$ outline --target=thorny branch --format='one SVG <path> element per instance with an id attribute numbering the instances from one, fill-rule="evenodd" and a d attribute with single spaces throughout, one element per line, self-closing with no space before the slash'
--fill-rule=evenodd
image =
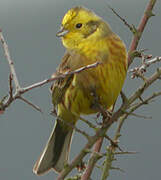
<path id="1" fill-rule="evenodd" d="M 7 43 L 6 43 L 1 30 L 0 31 L 0 39 L 3 46 L 3 48 L 6 59 L 8 62 L 10 69 L 11 75 L 14 81 L 16 89 L 16 91 L 20 89 L 19 81 L 18 80 L 14 66 L 14 64 L 12 60 L 9 52 Z"/>
<path id="2" fill-rule="evenodd" d="M 91 149 L 91 148 L 96 141 L 101 137 L 104 136 L 104 135 L 114 122 L 118 121 L 119 119 L 119 125 L 117 129 L 116 134 L 114 139 L 117 140 L 120 135 L 121 128 L 125 119 L 125 116 L 127 119 L 128 114 L 124 112 L 129 109 L 131 104 L 132 104 L 142 95 L 145 90 L 161 76 L 161 68 L 159 68 L 157 72 L 156 72 L 149 78 L 147 82 L 137 89 L 135 93 L 130 96 L 124 104 L 113 114 L 111 119 L 102 127 L 97 130 L 95 135 L 90 138 L 90 142 L 89 140 L 85 146 L 84 146 L 80 152 L 72 161 L 67 167 L 65 167 L 63 171 L 59 174 L 58 179 L 59 180 L 61 180 L 66 177 L 66 175 L 70 173 L 70 172 L 89 152 L 90 151 L 86 151 L 86 149 Z M 154 98 L 155 97 L 160 95 L 160 92 L 150 97 L 150 100 Z M 135 106 L 135 110 L 141 106 L 141 103 L 140 106 L 136 107 Z M 146 103 L 141 102 L 142 104 L 142 105 Z M 111 169 L 107 169 L 108 171 Z M 113 148 L 115 148 L 114 146 Z"/>
<path id="3" fill-rule="evenodd" d="M 114 14 L 127 26 L 132 33 L 135 33 L 136 31 L 136 27 L 135 29 L 134 25 L 130 25 L 126 20 L 127 19 L 122 18 L 114 9 L 115 8 L 113 8 L 109 5 L 108 4 L 108 8 L 111 9 Z"/>
<path id="4" fill-rule="evenodd" d="M 69 75 L 75 74 L 88 69 L 96 67 L 100 64 L 102 63 L 98 62 L 85 66 L 75 70 L 76 71 L 70 71 L 63 74 L 58 75 L 51 78 L 46 79 L 37 83 L 35 83 L 29 86 L 25 87 L 21 87 L 19 84 L 19 82 L 16 73 L 13 61 L 11 59 L 8 47 L 6 42 L 2 33 L 2 31 L 0 31 L 0 40 L 2 44 L 4 51 L 6 59 L 8 62 L 10 69 L 9 87 L 9 92 L 8 97 L 3 100 L 0 101 L 0 114 L 2 114 L 3 110 L 4 112 L 6 108 L 10 106 L 10 105 L 14 100 L 19 99 L 26 103 L 35 109 L 41 112 L 43 111 L 36 105 L 35 105 L 22 97 L 23 94 L 35 88 L 40 87 L 50 82 L 52 82 L 58 79 L 64 78 Z M 13 94 L 13 90 L 12 81 L 13 80 L 15 87 L 15 91 Z"/>
<path id="5" fill-rule="evenodd" d="M 129 50 L 128 55 L 128 59 L 129 67 L 135 57 L 135 52 L 137 48 L 139 42 L 141 38 L 143 32 L 150 17 L 154 16 L 153 12 L 152 11 L 154 7 L 155 3 L 156 5 L 156 0 L 149 0 L 149 1 L 146 8 L 142 18 L 141 19 L 141 20 L 137 29 L 136 30 L 136 31 L 132 39 Z"/>
<path id="6" fill-rule="evenodd" d="M 132 40 L 131 43 L 130 48 L 128 54 L 128 61 L 129 67 L 135 57 L 137 53 L 136 54 L 136 49 L 138 45 L 140 39 L 146 25 L 150 17 L 154 15 L 152 12 L 152 10 L 156 2 L 156 0 L 149 0 L 149 4 L 148 2 L 146 9 L 139 25 L 137 29 L 136 29 L 134 25 L 129 25 L 126 20 L 119 15 L 114 9 L 109 6 L 109 7 L 117 17 L 119 17 L 123 22 L 130 30 L 134 35 Z M 87 167 L 86 171 L 81 179 L 84 180 L 90 179 L 88 178 L 90 177 L 92 170 L 90 170 L 94 167 L 94 163 L 96 163 L 96 161 L 93 161 L 93 166 Z M 109 174 L 110 173 L 105 173 L 111 169 L 109 168 L 104 168 L 107 170 L 103 172 L 102 180 L 105 180 Z M 114 136 L 114 140 L 117 140 L 119 137 L 120 135 L 117 131 L 115 138 Z M 121 128 L 123 124 L 123 122 L 120 122 L 119 126 L 121 131 Z M 140 74 L 140 78 L 141 76 L 143 80 L 145 80 L 141 73 Z M 97 150 L 96 151 L 99 152 L 100 148 Z M 115 147 L 112 148 L 115 150 Z M 92 157 L 90 158 L 94 158 L 96 157 Z M 147 65 L 146 67 L 143 68 L 147 68 Z M 133 76 L 135 76 L 134 73 Z M 118 116 L 117 120 L 119 118 Z M 101 143 L 99 142 L 98 142 L 99 144 Z M 125 104 L 127 103 L 122 103 Z M 137 72 L 139 72 L 138 70 Z M 95 149 L 93 150 L 95 151 Z"/>
<path id="7" fill-rule="evenodd" d="M 146 79 L 143 75 L 145 71 L 146 72 L 147 69 L 150 65 L 160 61 L 161 63 L 161 57 L 156 57 L 154 58 L 147 61 L 146 62 L 145 58 L 143 59 L 142 64 L 140 67 L 136 67 L 132 69 L 129 70 L 129 72 L 132 73 L 131 79 L 132 77 L 132 79 L 136 77 L 140 77 L 144 80 L 146 81 Z"/>

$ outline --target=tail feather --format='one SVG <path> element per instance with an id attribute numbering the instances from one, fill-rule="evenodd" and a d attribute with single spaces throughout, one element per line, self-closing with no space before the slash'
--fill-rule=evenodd
<path id="1" fill-rule="evenodd" d="M 56 124 L 52 132 L 48 141 L 42 154 L 35 164 L 33 170 L 34 173 L 38 175 L 41 175 L 45 173 L 51 169 L 52 167 L 55 171 L 59 172 L 64 168 L 64 164 L 68 161 L 69 152 L 73 130 L 66 130 L 63 128 L 62 128 L 61 124 L 62 123 L 57 120 Z"/>

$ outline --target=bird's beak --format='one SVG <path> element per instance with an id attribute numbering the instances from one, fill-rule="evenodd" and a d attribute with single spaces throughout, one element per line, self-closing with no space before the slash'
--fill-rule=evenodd
<path id="1" fill-rule="evenodd" d="M 59 31 L 57 32 L 56 36 L 58 37 L 62 37 L 66 35 L 69 31 L 64 28 L 65 27 L 61 27 Z"/>

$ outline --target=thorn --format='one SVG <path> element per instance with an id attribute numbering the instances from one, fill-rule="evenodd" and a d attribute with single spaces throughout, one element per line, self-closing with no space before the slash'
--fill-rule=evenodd
<path id="1" fill-rule="evenodd" d="M 116 141 L 112 140 L 109 136 L 105 134 L 104 137 L 110 141 L 111 145 L 112 146 L 118 148 L 122 153 L 123 151 L 118 144 L 119 141 Z"/>
<path id="2" fill-rule="evenodd" d="M 138 97 L 141 102 L 145 102 L 144 101 L 140 95 L 139 97 Z"/>
<path id="3" fill-rule="evenodd" d="M 116 152 L 113 154 L 117 155 L 128 154 L 138 154 L 140 152 L 130 151 L 125 151 L 121 152 Z"/>
<path id="4" fill-rule="evenodd" d="M 134 31 L 135 33 L 137 31 L 134 25 L 131 25 L 123 18 L 113 9 L 115 8 L 112 8 L 108 3 L 107 5 L 110 10 L 112 10 L 113 13 L 126 25 L 134 35 Z"/>
<path id="5" fill-rule="evenodd" d="M 90 128 L 97 129 L 97 128 L 94 124 L 89 122 L 89 121 L 84 118 L 83 118 L 80 116 L 78 116 L 78 118 L 89 126 Z"/>
<path id="6" fill-rule="evenodd" d="M 138 31 L 134 24 L 132 24 L 131 27 L 131 29 L 130 29 L 133 34 L 135 35 Z"/>
<path id="7" fill-rule="evenodd" d="M 0 105 L 4 103 L 3 102 L 8 98 L 8 95 L 5 95 L 2 99 L 1 101 L 0 99 Z"/>
<path id="8" fill-rule="evenodd" d="M 20 96 L 18 98 L 20 99 L 35 109 L 40 112 L 43 113 L 41 109 L 36 105 L 35 105 L 24 98 Z"/>
<path id="9" fill-rule="evenodd" d="M 12 73 L 10 73 L 9 78 L 9 93 L 10 97 L 8 98 L 12 99 L 13 97 L 13 88 L 12 83 L 13 77 Z"/>
<path id="10" fill-rule="evenodd" d="M 122 90 L 120 93 L 122 100 L 123 104 L 127 102 L 128 102 L 128 99 Z"/>
<path id="11" fill-rule="evenodd" d="M 141 118 L 148 119 L 153 119 L 151 118 L 153 117 L 149 116 L 150 117 L 141 115 L 135 113 L 129 112 L 123 112 L 126 113 L 128 115 L 129 115 Z M 147 103 L 144 103 L 145 101 L 143 103 L 145 104 Z"/>
<path id="12" fill-rule="evenodd" d="M 150 10 L 151 11 L 147 11 L 146 14 L 148 17 L 149 18 L 153 16 L 155 16 L 155 14 Z"/>
<path id="13" fill-rule="evenodd" d="M 123 173 L 124 173 L 126 172 L 122 169 L 117 167 L 112 167 L 109 169 L 113 170 L 117 170 Z"/>

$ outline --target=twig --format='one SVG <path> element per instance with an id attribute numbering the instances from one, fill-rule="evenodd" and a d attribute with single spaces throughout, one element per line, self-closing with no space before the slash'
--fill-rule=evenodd
<path id="1" fill-rule="evenodd" d="M 125 114 L 129 114 L 128 115 L 137 117 L 147 119 L 152 119 L 152 117 L 151 116 L 147 116 L 141 115 L 135 113 L 129 112 L 125 112 Z"/>
<path id="2" fill-rule="evenodd" d="M 99 128 L 94 136 L 91 136 L 90 141 L 88 141 L 84 147 L 82 149 L 78 155 L 74 158 L 70 164 L 67 165 L 69 166 L 64 169 L 63 170 L 59 175 L 57 180 L 61 180 L 66 177 L 67 174 L 70 173 L 73 168 L 85 157 L 88 152 L 88 151 L 85 150 L 87 149 L 91 149 L 91 148 L 96 141 L 105 134 L 108 128 L 112 125 L 113 121 L 114 120 L 110 120 L 106 126 L 107 127 L 103 127 Z"/>
<path id="3" fill-rule="evenodd" d="M 117 139 L 120 134 L 121 129 L 125 120 L 129 115 L 129 114 L 133 112 L 141 106 L 148 103 L 148 102 L 156 97 L 161 96 L 161 92 L 156 92 L 158 93 L 153 93 L 153 94 L 143 101 L 137 104 L 131 108 L 130 109 L 128 114 L 124 113 L 126 114 L 122 115 L 119 121 L 117 129 L 115 134 L 115 138 L 113 139 L 117 140 Z"/>
<path id="4" fill-rule="evenodd" d="M 9 95 L 12 100 L 13 96 L 13 88 L 12 83 L 13 77 L 12 79 L 12 74 L 10 74 L 9 77 Z"/>
<path id="5" fill-rule="evenodd" d="M 112 166 L 112 163 L 114 159 L 114 153 L 112 149 L 113 148 L 109 148 L 107 149 L 106 158 L 104 164 L 104 166 L 102 174 L 101 180 L 106 180 L 109 175 L 109 172 Z"/>
<path id="6" fill-rule="evenodd" d="M 108 4 L 108 8 L 111 9 L 114 14 L 122 21 L 123 21 L 124 24 L 129 28 L 132 33 L 133 31 L 133 35 L 136 31 L 136 27 L 135 29 L 134 25 L 131 25 L 123 18 L 113 9 L 115 8 L 113 8 L 109 5 Z"/>
<path id="7" fill-rule="evenodd" d="M 126 172 L 122 169 L 118 167 L 111 167 L 111 170 L 117 170 L 123 173 L 124 173 Z"/>
<path id="8" fill-rule="evenodd" d="M 86 168 L 84 173 L 83 174 L 81 178 L 81 180 L 86 180 L 90 178 L 92 171 L 95 166 L 95 165 L 98 160 L 98 159 L 95 155 L 95 153 L 99 153 L 101 149 L 101 147 L 103 143 L 104 136 L 102 137 L 101 137 L 96 141 L 94 145 L 93 152 L 91 155 Z M 102 117 L 103 121 L 102 126 L 103 128 L 105 123 L 106 125 L 106 121 L 110 119 L 109 118 L 111 118 L 111 112 L 107 112 L 106 109 L 105 109 L 99 104 L 98 99 L 98 98 L 95 93 L 93 95 L 95 99 L 95 103 L 98 107 L 100 113 L 102 114 L 103 118 Z M 109 116 L 110 113 L 110 117 Z"/>
<path id="9" fill-rule="evenodd" d="M 8 46 L 4 38 L 1 29 L 0 31 L 0 40 L 2 44 L 4 52 L 6 59 L 8 62 L 10 69 L 11 75 L 14 81 L 15 85 L 16 91 L 19 91 L 21 89 L 19 83 L 16 73 L 14 66 L 14 64 L 11 58 L 8 48 Z"/>
<path id="10" fill-rule="evenodd" d="M 129 100 L 128 99 L 122 90 L 120 93 L 122 100 L 123 105 L 125 103 Z"/>
<path id="11" fill-rule="evenodd" d="M 91 148 L 95 142 L 103 136 L 111 125 L 121 117 L 123 120 L 123 116 L 124 116 L 128 115 L 125 113 L 126 111 L 135 100 L 140 97 L 143 92 L 157 79 L 161 76 L 161 69 L 158 69 L 158 72 L 148 79 L 146 83 L 133 94 L 127 101 L 123 103 L 119 110 L 114 113 L 110 119 L 108 119 L 107 124 L 97 130 L 95 135 L 91 137 L 90 138 L 84 147 L 81 151 L 74 159 L 60 174 L 58 178 L 60 180 L 64 179 L 64 178 L 85 156 L 88 152 L 84 150 L 88 149 L 92 149 Z M 149 18 L 152 14 L 151 12 L 156 1 L 157 0 L 150 0 L 146 10 L 134 38 L 133 39 L 130 47 L 129 56 L 129 65 L 130 65 L 134 57 L 132 56 L 132 52 L 136 49 L 142 33 Z M 20 97 L 20 95 L 34 88 L 39 87 L 49 82 L 53 81 L 57 79 L 66 77 L 68 75 L 81 72 L 83 70 L 95 67 L 99 64 L 99 62 L 92 65 L 86 66 L 88 67 L 83 67 L 77 70 L 72 72 L 68 72 L 65 74 L 61 75 L 57 77 L 48 79 L 32 85 L 21 89 L 18 82 L 18 79 L 16 83 L 14 78 L 14 80 L 16 86 L 16 90 L 21 94 L 14 94 L 12 99 L 14 100 Z M 12 101 L 7 101 L 4 107 L 8 107 L 9 105 Z M 111 164 L 107 167 L 108 171 L 112 167 Z M 122 125 L 120 125 L 117 136 L 118 138 L 118 135 Z M 4 42 L 2 39 L 2 35 L 1 40 L 2 44 L 4 44 Z M 108 164 L 111 161 L 107 161 Z M 8 56 L 5 57 L 8 58 Z M 13 64 L 12 63 L 11 68 Z M 9 58 L 10 60 L 10 55 Z"/>
<path id="12" fill-rule="evenodd" d="M 73 125 L 73 129 L 85 137 L 86 137 L 89 141 L 91 137 L 84 131 L 80 130 L 80 129 Z M 70 126 L 70 125 L 69 124 L 69 126 Z"/>
<path id="13" fill-rule="evenodd" d="M 120 119 L 118 127 L 115 135 L 116 139 L 114 140 L 118 140 L 117 139 L 120 135 L 121 128 L 124 121 L 124 117 L 129 115 L 125 114 L 127 113 L 124 113 L 137 98 L 139 98 L 146 88 L 147 89 L 161 74 L 161 68 L 156 72 L 148 79 L 147 84 L 143 84 L 140 88 L 138 88 L 136 92 L 133 94 L 131 96 L 126 103 L 122 104 L 122 105 L 112 116 L 107 122 L 105 126 L 98 129 L 95 135 L 90 138 L 90 142 L 89 140 L 85 146 L 84 146 L 80 152 L 72 161 L 59 175 L 57 180 L 61 180 L 66 177 L 77 164 L 85 157 L 88 152 L 89 151 L 84 151 L 87 149 L 91 149 L 91 148 L 96 141 L 101 137 L 103 136 L 113 123 Z"/>
<path id="14" fill-rule="evenodd" d="M 117 140 L 116 142 L 111 139 L 110 137 L 105 134 L 104 137 L 110 141 L 112 147 L 113 146 L 117 148 L 122 152 L 124 151 L 119 147 Z"/>
<path id="15" fill-rule="evenodd" d="M 81 130 L 78 128 L 73 124 L 69 122 L 65 121 L 63 121 L 65 120 L 59 117 L 57 118 L 68 126 L 70 127 L 82 135 L 87 138 L 88 142 L 89 141 L 91 140 L 91 136 L 88 135 L 85 131 Z"/>
<path id="16" fill-rule="evenodd" d="M 89 127 L 95 130 L 98 128 L 94 125 L 94 124 L 89 122 L 89 121 L 84 118 L 81 118 L 83 117 L 76 115 L 78 114 L 75 114 L 78 118 L 80 120 L 87 124 Z"/>
<path id="17" fill-rule="evenodd" d="M 161 96 L 161 90 L 160 92 L 156 92 L 154 93 L 143 101 L 137 104 L 136 104 L 130 108 L 130 111 L 131 113 L 137 109 L 141 106 L 147 104 L 153 99 L 159 96 Z"/>
<path id="18" fill-rule="evenodd" d="M 21 96 L 18 98 L 23 101 L 29 105 L 31 106 L 38 111 L 42 113 L 42 112 L 41 108 L 36 105 L 34 105 L 34 104 L 30 102 L 26 99 Z"/>
<path id="19" fill-rule="evenodd" d="M 133 54 L 133 53 L 136 49 L 138 45 L 140 39 L 147 23 L 150 17 L 154 16 L 154 13 L 153 15 L 152 11 L 156 2 L 156 0 L 149 0 L 149 1 L 145 10 L 144 14 L 142 18 L 135 34 L 131 42 L 128 54 L 128 63 L 129 67 L 135 57 Z"/>
<path id="20" fill-rule="evenodd" d="M 22 97 L 22 93 L 23 94 L 28 91 L 37 87 L 39 87 L 53 81 L 61 78 L 65 78 L 67 76 L 72 74 L 79 73 L 82 71 L 99 66 L 97 65 L 102 63 L 101 62 L 97 62 L 80 68 L 75 70 L 76 71 L 67 72 L 63 74 L 61 74 L 52 78 L 47 79 L 37 83 L 31 85 L 23 88 L 20 86 L 16 73 L 13 61 L 12 60 L 9 51 L 8 46 L 5 40 L 1 30 L 0 31 L 0 40 L 2 44 L 6 59 L 8 62 L 10 69 L 9 89 L 9 94 L 8 99 L 5 99 L 0 105 L 0 111 L 3 112 L 4 112 L 7 107 L 9 107 L 14 100 L 18 99 L 18 98 L 22 100 L 31 106 L 35 109 L 41 112 L 42 112 L 40 108 L 36 105 L 35 105 Z M 13 93 L 12 80 L 13 79 L 15 87 L 15 93 Z"/>
<path id="21" fill-rule="evenodd" d="M 161 57 L 156 57 L 147 61 L 144 60 L 141 66 L 140 67 L 136 67 L 129 70 L 128 72 L 132 73 L 132 76 L 130 77 L 134 78 L 139 76 L 140 77 L 144 80 L 146 81 L 144 77 L 143 79 L 143 73 L 147 71 L 145 70 L 151 65 L 157 62 L 161 62 Z"/>
<path id="22" fill-rule="evenodd" d="M 134 58 L 135 57 L 131 57 L 133 56 L 131 55 L 133 51 L 137 48 L 138 43 L 141 37 L 143 31 L 148 20 L 150 16 L 149 14 L 147 17 L 147 13 L 151 10 L 151 12 L 155 3 L 155 0 L 150 0 L 143 17 L 139 26 L 137 30 L 137 32 L 134 27 L 133 30 L 126 21 L 125 22 L 123 18 L 120 18 L 120 17 L 117 13 L 116 14 L 114 10 L 113 12 L 121 19 L 122 19 L 127 26 L 131 29 L 134 34 L 135 32 L 135 34 L 130 46 L 130 50 L 129 53 L 128 58 L 129 66 Z M 114 121 L 117 120 L 117 119 L 120 114 L 121 117 L 122 112 L 120 112 L 125 108 L 126 109 L 129 105 L 127 104 L 130 104 L 126 102 L 126 104 L 125 102 L 122 108 L 124 108 L 122 109 L 118 110 L 113 116 L 112 120 L 110 121 Z M 107 166 L 103 169 L 106 171 L 104 171 L 102 179 L 106 179 L 107 175 L 108 177 L 108 172 L 110 168 L 110 167 Z M 118 132 L 115 137 L 115 140 L 117 140 L 117 139 L 120 135 L 120 133 Z M 107 160 L 107 164 L 109 163 L 111 167 L 110 160 L 109 162 L 108 162 Z M 133 31 L 134 29 L 135 31 Z M 151 14 L 152 16 L 152 13 Z"/>
<path id="23" fill-rule="evenodd" d="M 67 72 L 63 74 L 61 74 L 52 78 L 49 78 L 39 82 L 23 88 L 21 87 L 20 87 L 16 74 L 15 69 L 13 63 L 13 61 L 11 60 L 7 44 L 6 43 L 2 34 L 2 32 L 0 32 L 0 39 L 3 45 L 4 50 L 6 55 L 6 58 L 9 63 L 11 71 L 11 75 L 13 79 L 15 84 L 16 90 L 15 94 L 14 95 L 12 90 L 11 92 L 11 85 L 10 88 L 10 95 L 8 99 L 4 102 L 3 101 L 3 106 L 4 107 L 0 107 L 0 110 L 3 109 L 3 111 L 16 99 L 20 97 L 21 97 L 21 95 L 27 92 L 32 89 L 43 86 L 44 85 L 50 82 L 54 81 L 58 79 L 64 78 L 69 75 L 75 74 L 88 69 L 96 67 L 100 64 L 102 63 L 98 62 L 97 62 L 80 68 L 73 71 Z M 32 106 L 33 107 L 37 107 L 37 106 L 32 104 Z M 11 94 L 12 91 L 12 96 Z M 27 104 L 29 104 L 31 105 L 30 103 Z M 2 104 L 0 105 L 2 106 Z M 10 82 L 11 84 L 11 81 Z"/>
<path id="24" fill-rule="evenodd" d="M 138 88 L 136 92 L 132 95 L 131 96 L 129 99 L 129 104 L 131 104 L 131 102 L 132 102 L 142 95 L 142 94 L 152 83 L 158 79 L 159 76 L 160 78 L 161 74 L 161 67 L 159 68 L 158 68 L 157 72 L 154 73 L 151 77 L 147 79 L 146 83 L 145 83 L 139 88 Z"/>
<path id="25" fill-rule="evenodd" d="M 126 151 L 122 152 L 116 152 L 113 154 L 117 155 L 128 154 L 137 154 L 139 152 L 131 151 Z"/>
<path id="26" fill-rule="evenodd" d="M 131 104 L 133 102 L 138 98 L 139 98 L 146 88 L 152 84 L 156 79 L 157 81 L 157 77 L 159 77 L 161 73 L 161 68 L 157 70 L 159 71 L 155 73 L 147 80 L 148 84 L 145 85 L 145 84 L 141 87 L 130 97 L 128 101 L 126 101 L 118 111 L 114 113 L 113 117 L 112 117 L 114 122 L 115 118 L 118 119 L 117 115 L 118 116 L 120 117 L 120 118 L 118 126 L 114 137 L 114 141 L 118 141 L 117 140 L 120 136 L 120 132 L 123 124 L 128 115 L 125 112 L 126 108 L 127 110 L 129 106 L 129 102 Z M 109 166 L 106 166 L 106 171 L 104 171 L 103 175 L 104 179 L 105 177 L 107 178 L 109 170 Z M 156 95 L 153 95 L 153 97 L 147 99 L 149 100 L 154 97 L 161 95 L 161 92 L 157 93 L 154 94 Z M 106 163 L 111 165 L 112 162 L 110 161 Z M 140 102 L 140 107 L 142 103 L 143 105 L 144 103 L 145 102 Z M 129 112 L 132 113 L 136 108 L 132 110 Z M 115 150 L 114 147 L 113 150 Z M 138 106 L 139 108 L 139 105 Z"/>
<path id="27" fill-rule="evenodd" d="M 92 153 L 90 159 L 89 159 L 87 167 L 81 178 L 81 180 L 85 180 L 89 179 L 93 169 L 95 165 L 95 164 L 99 159 L 97 155 L 98 151 L 99 153 L 103 142 L 103 137 L 100 137 L 96 142 L 94 146 L 93 152 Z"/>
<path id="28" fill-rule="evenodd" d="M 59 79 L 67 77 L 69 75 L 76 74 L 88 69 L 97 67 L 97 66 L 102 63 L 99 62 L 98 62 L 85 66 L 82 67 L 73 71 L 70 71 L 63 74 L 59 74 L 58 76 L 55 76 L 51 78 L 46 79 L 37 83 L 35 83 L 29 86 L 22 88 L 20 92 L 22 94 L 30 90 L 35 88 L 40 87 L 50 82 L 52 82 Z"/>
<path id="29" fill-rule="evenodd" d="M 122 106 L 113 114 L 111 119 L 107 121 L 107 124 L 103 127 L 98 130 L 95 136 L 92 137 L 90 142 L 86 144 L 86 145 L 84 148 L 85 150 L 87 145 L 88 148 L 87 149 L 91 149 L 88 147 L 91 147 L 96 140 L 99 139 L 100 136 L 104 135 L 109 127 L 116 121 L 120 118 L 119 126 L 118 127 L 115 136 L 114 141 L 116 141 L 120 135 L 121 128 L 124 122 L 124 116 L 129 116 L 124 112 L 126 112 L 126 108 L 127 110 L 133 102 L 142 95 L 142 94 L 152 83 L 156 81 L 161 74 L 161 68 L 159 68 L 158 71 L 153 74 L 147 81 L 147 83 L 144 83 L 141 87 L 137 89 L 135 93 L 131 95 L 131 96 L 126 103 L 122 104 Z M 79 161 L 79 157 L 81 159 L 87 154 L 83 152 L 82 153 L 83 149 L 80 153 L 72 162 L 69 166 L 69 169 L 62 171 L 63 172 L 59 175 L 58 180 L 61 180 L 62 176 L 64 178 L 75 166 Z"/>

